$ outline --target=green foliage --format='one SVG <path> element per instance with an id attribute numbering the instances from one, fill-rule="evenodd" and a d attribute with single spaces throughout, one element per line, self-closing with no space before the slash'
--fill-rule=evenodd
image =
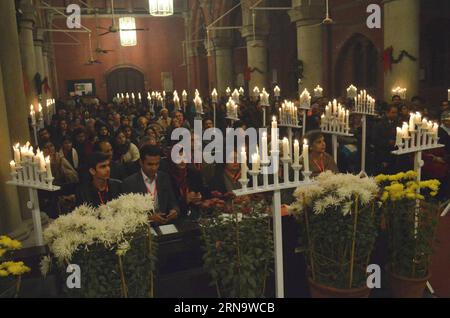
<path id="1" fill-rule="evenodd" d="M 66 268 L 67 264 L 60 264 L 59 268 L 60 274 L 63 278 L 63 290 L 67 297 L 86 298 L 113 298 L 124 297 L 123 290 L 121 283 L 121 273 L 117 254 L 115 249 L 107 249 L 103 244 L 96 244 L 83 249 L 78 250 L 70 263 L 79 265 L 81 270 L 81 289 L 68 289 L 66 285 Z M 148 227 L 143 227 L 129 238 L 130 249 L 122 256 L 123 272 L 127 289 L 127 297 L 142 298 L 152 296 L 151 292 L 154 287 L 151 278 L 155 270 L 156 258 L 156 243 L 152 235 L 150 243 Z"/>
<path id="2" fill-rule="evenodd" d="M 389 265 L 392 272 L 398 275 L 410 278 L 423 278 L 428 277 L 431 258 L 433 251 L 433 244 L 435 240 L 435 234 L 439 216 L 439 209 L 437 204 L 420 202 L 420 206 L 416 206 L 416 201 L 404 199 L 399 201 L 389 201 L 385 203 L 384 210 L 389 240 Z"/>
<path id="3" fill-rule="evenodd" d="M 222 217 L 223 209 L 216 208 L 213 214 L 201 219 L 204 248 L 204 265 L 211 277 L 212 284 L 216 286 L 219 297 L 242 298 L 257 298 L 264 297 L 267 278 L 273 267 L 273 244 L 270 218 L 267 214 L 267 204 L 262 198 L 235 203 L 232 207 L 228 220 Z"/>
<path id="4" fill-rule="evenodd" d="M 333 206 L 320 215 L 312 212 L 311 208 L 307 208 L 303 214 L 299 216 L 298 220 L 301 226 L 301 237 L 300 242 L 306 253 L 311 277 L 316 283 L 340 289 L 359 288 L 366 286 L 366 271 L 377 236 L 380 220 L 379 210 L 372 204 L 363 207 L 358 205 L 356 214 L 355 209 L 356 199 L 352 207 L 352 212 L 344 216 L 340 206 Z"/>

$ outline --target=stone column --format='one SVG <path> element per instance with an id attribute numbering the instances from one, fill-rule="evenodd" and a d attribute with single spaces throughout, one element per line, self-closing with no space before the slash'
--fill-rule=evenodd
<path id="1" fill-rule="evenodd" d="M 319 25 L 325 16 L 325 11 L 324 0 L 292 0 L 293 9 L 289 13 L 292 22 L 295 22 L 297 27 L 297 37 L 298 59 L 303 62 L 303 76 L 301 89 L 307 88 L 311 93 L 317 85 L 324 86 L 323 79 L 323 25 Z"/>
<path id="2" fill-rule="evenodd" d="M 227 87 L 233 88 L 234 69 L 232 57 L 232 41 L 231 37 L 216 37 L 211 39 L 210 50 L 210 54 L 213 58 L 213 66 L 215 70 L 215 78 L 209 80 L 214 83 L 214 85 L 220 95 L 224 95 Z"/>
<path id="3" fill-rule="evenodd" d="M 0 210 L 0 234 L 3 234 L 12 232 L 21 225 L 22 221 L 20 210 L 19 199 L 17 189 L 16 187 L 8 185 L 4 182 L 10 180 L 10 172 L 9 163 L 12 159 L 11 154 L 12 145 L 10 135 L 4 90 L 3 89 L 3 78 L 0 64 L 0 134 L 2 137 L 0 140 L 0 202 L 2 202 L 2 207 Z"/>
<path id="4" fill-rule="evenodd" d="M 28 112 L 27 101 L 24 90 L 23 83 L 22 66 L 19 45 L 19 38 L 17 29 L 15 1 L 0 1 L 0 21 L 2 21 L 2 26 L 0 29 L 0 37 L 2 40 L 2 46 L 0 50 L 0 62 L 3 81 L 4 103 L 0 97 L 0 111 L 2 109 L 0 127 L 2 134 L 0 145 L 1 156 L 2 158 L 0 170 L 4 172 L 5 166 L 4 159 L 8 162 L 12 159 L 12 149 L 9 147 L 11 143 L 31 141 L 28 124 Z M 9 189 L 8 192 L 0 192 L 7 194 L 10 192 L 12 196 L 6 201 L 0 201 L 10 205 L 10 208 L 5 207 L 0 209 L 1 223 L 4 231 L 8 232 L 20 230 L 23 225 L 21 211 L 17 206 L 14 191 Z M 20 190 L 20 203 L 25 216 L 27 211 L 25 204 L 28 199 L 28 192 Z M 10 127 L 9 134 L 4 133 L 4 127 Z M 3 225 L 4 216 L 7 221 L 6 225 Z M 3 121 L 7 118 L 8 126 Z M 3 174 L 1 178 L 7 178 Z"/>
<path id="5" fill-rule="evenodd" d="M 420 22 L 419 18 L 420 8 L 420 0 L 395 0 L 393 1 L 383 1 L 384 7 L 384 24 L 383 28 L 384 32 L 384 47 L 387 48 L 391 46 L 394 48 L 394 56 L 397 57 L 403 49 L 419 60 L 413 61 L 406 57 L 398 64 L 392 65 L 392 72 L 385 73 L 384 82 L 385 99 L 390 102 L 392 94 L 391 92 L 393 88 L 399 86 L 407 89 L 407 99 L 419 94 L 419 75 L 420 71 L 419 56 Z"/>
<path id="6" fill-rule="evenodd" d="M 24 69 L 24 74 L 28 83 L 28 91 L 26 92 L 27 98 L 27 105 L 37 104 L 37 96 L 34 81 L 34 77 L 36 73 L 36 61 L 34 49 L 33 36 L 33 30 L 36 20 L 36 12 L 30 0 L 27 0 L 21 4 L 21 8 L 23 15 L 20 20 L 20 32 L 19 34 L 20 48 L 22 60 L 22 65 Z"/>
<path id="7" fill-rule="evenodd" d="M 269 84 L 268 79 L 268 62 L 267 39 L 269 31 L 269 22 L 267 16 L 267 12 L 263 11 L 253 11 L 249 8 L 256 2 L 252 0 L 242 0 L 242 14 L 243 20 L 242 37 L 246 38 L 247 44 L 247 52 L 248 66 L 251 71 L 251 79 L 249 85 L 249 91 L 251 92 L 256 85 L 260 88 L 265 87 L 269 91 L 267 88 Z M 259 5 L 264 6 L 266 2 L 264 2 Z"/>
<path id="8" fill-rule="evenodd" d="M 40 75 L 42 81 L 46 77 L 44 65 L 43 51 L 44 41 L 42 31 L 38 30 L 35 35 L 34 44 L 35 51 L 36 69 L 37 71 Z M 44 97 L 43 95 L 42 98 L 44 101 Z M 44 91 L 43 94 L 44 95 Z"/>

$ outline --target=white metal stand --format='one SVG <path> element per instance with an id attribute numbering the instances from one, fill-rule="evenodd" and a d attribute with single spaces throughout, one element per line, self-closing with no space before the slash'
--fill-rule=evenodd
<path id="1" fill-rule="evenodd" d="M 40 172 L 36 164 L 30 161 L 22 161 L 20 166 L 16 167 L 16 172 L 11 173 L 11 181 L 6 182 L 7 184 L 25 188 L 28 188 L 30 200 L 27 202 L 27 206 L 32 212 L 32 216 L 36 242 L 37 246 L 43 246 L 44 244 L 42 231 L 41 214 L 39 203 L 37 190 L 42 190 L 52 192 L 58 191 L 61 188 L 52 184 L 54 177 L 48 178 L 47 175 L 47 171 Z"/>
<path id="2" fill-rule="evenodd" d="M 415 130 L 411 131 L 409 137 L 402 137 L 402 144 L 397 144 L 398 150 L 392 152 L 393 154 L 398 155 L 410 154 L 414 153 L 414 169 L 417 174 L 417 182 L 421 182 L 421 170 L 424 164 L 422 157 L 422 152 L 428 150 L 440 148 L 444 147 L 444 145 L 438 143 L 438 138 L 434 134 L 429 132 L 421 126 L 423 124 L 416 124 Z M 415 218 L 414 233 L 416 237 L 418 233 L 419 219 L 418 212 L 419 214 L 419 201 L 417 201 L 418 206 L 415 212 Z M 427 286 L 431 293 L 434 294 L 434 290 L 429 282 L 427 282 Z M 441 215 L 444 217 L 450 208 L 450 205 L 443 211 L 446 212 Z M 420 195 L 420 187 L 416 190 Z"/>
<path id="3" fill-rule="evenodd" d="M 362 115 L 361 122 L 362 120 L 362 131 L 361 152 L 361 169 L 360 176 L 365 177 L 367 177 L 366 168 L 366 147 L 367 141 L 366 143 L 367 137 L 367 116 L 374 116 L 377 114 L 370 112 L 364 112 L 354 111 L 353 114 L 357 114 Z"/>
<path id="4" fill-rule="evenodd" d="M 283 259 L 282 225 L 281 212 L 281 190 L 294 188 L 311 183 L 310 178 L 311 172 L 304 172 L 305 181 L 300 181 L 299 174 L 301 167 L 300 165 L 291 165 L 295 173 L 293 182 L 289 180 L 289 167 L 292 162 L 291 158 L 281 158 L 283 165 L 283 180 L 280 184 L 278 169 L 274 169 L 274 183 L 270 185 L 268 179 L 270 162 L 261 162 L 262 170 L 254 171 L 249 172 L 252 177 L 253 185 L 252 189 L 247 187 L 248 181 L 247 176 L 243 176 L 240 181 L 242 185 L 242 189 L 233 191 L 236 196 L 243 196 L 266 192 L 273 192 L 273 228 L 274 244 L 275 266 L 276 294 L 276 298 L 284 298 L 284 282 Z M 271 151 L 272 161 L 273 167 L 278 167 L 279 161 L 279 151 Z M 257 177 L 261 172 L 263 175 L 263 184 L 259 186 Z"/>
<path id="5" fill-rule="evenodd" d="M 338 136 L 353 137 L 354 135 L 349 133 L 332 131 L 321 129 L 322 133 L 327 134 L 331 134 L 332 136 L 332 141 L 333 157 L 336 164 L 337 164 L 338 160 L 338 143 L 337 138 Z"/>

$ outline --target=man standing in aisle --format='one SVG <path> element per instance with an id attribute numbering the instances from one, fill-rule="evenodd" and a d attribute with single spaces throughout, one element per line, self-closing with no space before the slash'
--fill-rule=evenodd
<path id="1" fill-rule="evenodd" d="M 140 171 L 132 175 L 123 181 L 122 189 L 124 193 L 131 193 L 152 194 L 155 198 L 155 214 L 151 220 L 161 224 L 166 224 L 175 220 L 178 216 L 179 207 L 178 207 L 176 198 L 173 192 L 169 175 L 159 170 L 161 159 L 161 150 L 156 146 L 152 146 L 148 145 L 141 148 L 140 153 Z"/>

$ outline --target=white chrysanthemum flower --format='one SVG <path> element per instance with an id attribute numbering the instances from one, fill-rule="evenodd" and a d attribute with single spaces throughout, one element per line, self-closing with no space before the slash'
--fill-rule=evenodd
<path id="1" fill-rule="evenodd" d="M 52 261 L 50 256 L 44 256 L 41 260 L 40 264 L 40 268 L 41 274 L 45 277 L 47 276 L 51 269 Z"/>

